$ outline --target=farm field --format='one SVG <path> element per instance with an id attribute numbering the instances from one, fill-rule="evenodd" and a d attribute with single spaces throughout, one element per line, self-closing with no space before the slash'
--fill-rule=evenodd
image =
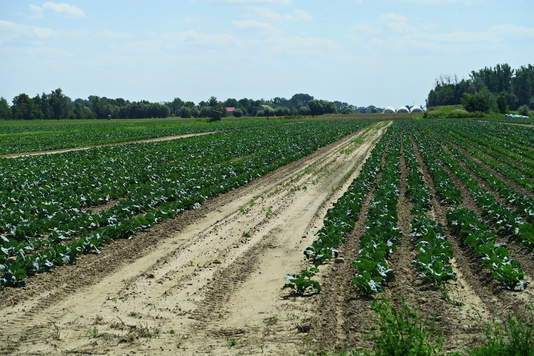
<path id="1" fill-rule="evenodd" d="M 483 323 L 504 322 L 510 314 L 527 322 L 533 301 L 532 280 L 534 276 L 534 160 L 533 127 L 474 120 L 415 121 L 409 120 L 288 120 L 223 123 L 218 130 L 176 127 L 174 134 L 214 132 L 210 134 L 165 141 L 124 144 L 56 154 L 0 158 L 1 199 L 0 230 L 2 241 L 0 264 L 4 264 L 0 304 L 1 354 L 263 354 L 311 354 L 328 350 L 370 349 L 373 345 L 366 336 L 372 328 L 374 298 L 385 297 L 397 307 L 404 303 L 417 307 L 425 318 L 432 317 L 443 334 L 443 352 L 461 351 L 484 342 Z M 315 267 L 319 270 L 312 279 L 321 284 L 320 294 L 308 289 L 301 296 L 284 287 L 284 276 Z M 65 147 L 101 144 L 101 140 L 79 144 L 68 143 Z"/>

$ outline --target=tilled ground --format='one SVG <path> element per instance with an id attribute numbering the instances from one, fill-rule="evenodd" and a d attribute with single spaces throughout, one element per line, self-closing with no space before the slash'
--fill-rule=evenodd
<path id="1" fill-rule="evenodd" d="M 285 273 L 298 272 L 304 265 L 302 250 L 314 240 L 314 234 L 321 226 L 326 211 L 339 197 L 357 174 L 359 168 L 387 125 L 384 121 L 362 132 L 355 134 L 252 182 L 246 186 L 206 202 L 200 209 L 188 211 L 138 234 L 131 241 L 118 241 L 103 248 L 101 255 L 86 255 L 79 258 L 76 265 L 58 268 L 51 273 L 31 277 L 23 289 L 7 288 L 1 291 L 0 310 L 1 319 L 5 321 L 0 327 L 0 354 L 135 354 L 216 354 L 255 353 L 294 354 L 320 341 L 306 342 L 308 334 L 299 333 L 298 325 L 305 324 L 315 316 L 315 297 L 303 298 L 288 297 L 288 291 L 281 290 Z"/>
<path id="2" fill-rule="evenodd" d="M 373 324 L 372 298 L 362 298 L 349 283 L 355 272 L 351 263 L 358 255 L 360 238 L 365 227 L 365 213 L 373 195 L 373 191 L 364 203 L 356 227 L 340 250 L 341 259 L 320 267 L 321 293 L 297 297 L 282 289 L 284 273 L 296 273 L 310 264 L 303 259 L 302 251 L 313 242 L 327 209 L 342 195 L 385 128 L 386 123 L 378 123 L 369 129 L 346 138 L 231 192 L 206 202 L 200 209 L 188 211 L 142 232 L 129 241 L 118 241 L 102 249 L 102 254 L 81 256 L 76 265 L 59 268 L 50 273 L 30 278 L 23 289 L 8 288 L 0 291 L 1 342 L 0 354 L 33 355 L 69 353 L 118 355 L 137 354 L 155 355 L 164 354 L 261 354 L 293 355 L 322 350 L 369 347 L 370 343 L 366 336 Z M 397 223 L 403 234 L 401 244 L 391 258 L 390 265 L 396 275 L 396 281 L 389 283 L 383 295 L 398 306 L 403 298 L 409 305 L 418 307 L 425 318 L 433 318 L 444 333 L 445 350 L 461 350 L 478 342 L 483 335 L 482 322 L 505 319 L 508 314 L 524 315 L 533 299 L 532 291 L 516 292 L 505 290 L 491 279 L 476 256 L 453 237 L 449 239 L 454 251 L 453 267 L 459 278 L 448 285 L 447 294 L 423 284 L 412 266 L 415 242 L 410 236 L 411 204 L 405 197 L 407 169 L 401 156 L 401 180 Z M 440 205 L 426 167 L 422 164 L 422 172 L 433 196 L 431 216 L 446 228 L 446 208 Z M 509 247 L 513 258 L 520 260 L 529 280 L 534 276 L 533 256 L 512 242 Z M 463 191 L 464 206 L 477 211 L 476 205 L 460 182 L 455 182 Z"/>

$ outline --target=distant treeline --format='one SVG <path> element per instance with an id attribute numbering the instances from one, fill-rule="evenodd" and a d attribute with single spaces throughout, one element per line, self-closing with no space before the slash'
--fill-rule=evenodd
<path id="1" fill-rule="evenodd" d="M 498 112 L 505 113 L 509 110 L 534 110 L 534 65 L 522 66 L 518 69 L 513 69 L 507 64 L 499 64 L 492 68 L 486 68 L 476 71 L 472 71 L 469 75 L 469 79 L 458 80 L 456 76 L 442 76 L 436 80 L 435 88 L 430 91 L 427 100 L 427 107 L 462 104 L 467 111 L 492 112 Z"/>
<path id="2" fill-rule="evenodd" d="M 278 97 L 268 100 L 256 100 L 244 98 L 240 100 L 230 98 L 225 101 L 219 101 L 214 95 L 208 101 L 202 101 L 197 104 L 177 98 L 170 102 L 129 101 L 121 98 L 113 99 L 91 95 L 86 99 L 79 99 L 72 100 L 59 88 L 48 94 L 37 95 L 33 98 L 24 93 L 14 97 L 11 106 L 5 98 L 0 97 L 0 120 L 72 119 L 140 118 L 165 118 L 170 116 L 193 117 L 213 117 L 214 110 L 222 112 L 222 116 L 231 115 L 236 117 L 243 116 L 278 116 L 301 115 L 317 115 L 333 113 L 341 113 L 348 114 L 362 110 L 345 102 L 320 100 L 308 94 L 295 94 L 289 99 Z M 228 107 L 232 107 L 234 111 L 226 112 Z"/>

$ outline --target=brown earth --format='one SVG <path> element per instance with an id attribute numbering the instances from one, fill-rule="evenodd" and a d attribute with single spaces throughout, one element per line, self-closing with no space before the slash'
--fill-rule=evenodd
<path id="1" fill-rule="evenodd" d="M 380 122 L 369 129 L 355 134 L 252 182 L 246 186 L 206 202 L 200 209 L 188 211 L 140 233 L 132 241 L 118 241 L 103 248 L 101 255 L 87 255 L 80 257 L 76 265 L 59 268 L 50 273 L 29 278 L 26 287 L 19 289 L 7 288 L 1 291 L 0 318 L 5 321 L 0 327 L 3 342 L 0 346 L 0 354 L 57 354 L 61 352 L 77 354 L 216 354 L 255 353 L 294 354 L 304 347 L 305 335 L 297 331 L 297 325 L 314 316 L 314 298 L 288 298 L 288 292 L 282 290 L 284 274 L 298 272 L 304 265 L 302 252 L 314 239 L 313 234 L 320 228 L 327 209 L 341 196 L 388 123 Z"/>
<path id="2" fill-rule="evenodd" d="M 85 354 L 127 355 L 210 354 L 214 355 L 257 354 L 292 355 L 324 350 L 370 347 L 370 342 L 365 336 L 372 327 L 372 298 L 362 298 L 349 282 L 355 271 L 350 262 L 359 255 L 359 241 L 366 224 L 365 214 L 374 192 L 365 201 L 354 230 L 340 249 L 340 259 L 320 267 L 321 293 L 298 298 L 281 289 L 285 273 L 296 273 L 310 264 L 304 260 L 302 251 L 313 242 L 327 209 L 340 197 L 354 178 L 368 154 L 385 129 L 387 122 L 377 122 L 371 128 L 348 137 L 233 191 L 206 202 L 200 209 L 187 211 L 138 234 L 131 241 L 121 240 L 103 248 L 102 254 L 81 256 L 75 266 L 68 266 L 28 279 L 27 287 L 19 289 L 7 288 L 0 292 L 0 354 L 27 355 Z M 532 291 L 514 292 L 506 290 L 489 278 L 477 257 L 450 234 L 446 227 L 446 207 L 439 204 L 430 175 L 417 154 L 426 183 L 433 195 L 431 217 L 442 224 L 454 250 L 453 266 L 459 280 L 449 284 L 445 293 L 422 283 L 412 265 L 415 242 L 410 236 L 411 204 L 405 197 L 407 169 L 402 156 L 400 161 L 401 173 L 397 224 L 403 234 L 402 242 L 390 260 L 390 266 L 395 272 L 397 281 L 389 283 L 383 295 L 397 305 L 404 298 L 408 304 L 419 308 L 423 317 L 433 319 L 443 331 L 445 351 L 458 351 L 480 342 L 483 333 L 482 322 L 505 320 L 508 314 L 525 315 L 534 298 Z M 510 242 L 512 257 L 520 260 L 530 283 L 534 272 L 531 253 L 528 257 L 520 246 Z M 457 178 L 454 182 L 463 190 L 464 206 L 477 211 L 474 202 Z"/>

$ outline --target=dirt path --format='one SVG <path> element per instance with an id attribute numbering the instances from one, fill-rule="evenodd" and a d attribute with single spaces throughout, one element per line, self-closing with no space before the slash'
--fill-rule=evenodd
<path id="1" fill-rule="evenodd" d="M 215 132 L 210 132 L 206 133 L 199 133 L 178 135 L 170 136 L 158 137 L 150 139 L 137 140 L 115 143 L 95 145 L 78 147 L 70 148 L 41 151 L 18 153 L 4 155 L 0 155 L 0 158 L 14 158 L 26 156 L 30 156 L 48 154 L 55 154 L 68 152 L 75 151 L 86 150 L 97 147 L 102 147 L 122 145 L 137 143 L 144 143 L 166 141 L 184 138 L 195 136 L 212 134 Z"/>
<path id="2" fill-rule="evenodd" d="M 77 265 L 57 269 L 51 274 L 30 278 L 25 289 L 3 289 L 0 304 L 1 334 L 0 354 L 34 355 L 67 353 L 76 354 L 215 354 L 296 354 L 315 342 L 298 331 L 297 326 L 308 323 L 314 315 L 313 298 L 286 298 L 287 292 L 281 290 L 284 274 L 298 272 L 304 265 L 302 250 L 315 239 L 313 235 L 320 228 L 327 209 L 345 190 L 388 123 L 380 122 L 366 130 L 348 137 L 238 189 L 207 202 L 201 209 L 188 211 L 164 222 L 140 234 L 130 241 L 119 241 L 103 249 L 102 255 L 83 255 Z"/>

